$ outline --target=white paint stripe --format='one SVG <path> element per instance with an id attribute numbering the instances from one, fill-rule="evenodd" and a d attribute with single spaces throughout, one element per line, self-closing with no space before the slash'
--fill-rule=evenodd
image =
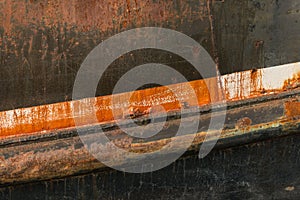
<path id="1" fill-rule="evenodd" d="M 263 87 L 260 89 L 271 90 L 281 90 L 286 80 L 291 79 L 296 75 L 294 74 L 300 73 L 300 62 L 288 64 L 267 68 L 257 70 L 257 74 L 260 74 L 255 85 Z M 248 98 L 251 94 L 251 70 L 247 71 L 239 72 L 222 76 L 221 79 L 223 86 L 225 86 L 228 93 L 227 95 L 231 98 L 239 97 Z"/>
<path id="2" fill-rule="evenodd" d="M 41 116 L 37 116 L 37 113 L 39 113 L 41 107 L 35 107 L 18 109 L 7 111 L 0 113 L 0 128 L 8 128 L 13 127 L 17 125 L 28 124 L 32 124 L 34 119 L 43 118 L 44 121 L 50 121 L 62 119 L 68 117 L 67 110 L 64 103 L 58 103 L 56 104 L 44 105 L 46 112 L 41 114 Z M 267 90 L 277 90 L 282 89 L 284 83 L 287 79 L 291 79 L 296 74 L 300 73 L 300 62 L 296 62 L 298 63 L 293 63 L 267 68 L 257 70 L 257 74 L 261 74 L 256 78 L 256 85 L 261 85 L 261 87 Z M 247 98 L 251 96 L 251 88 L 253 84 L 251 78 L 251 70 L 247 71 L 239 72 L 222 76 L 221 79 L 222 84 L 226 87 L 226 91 L 228 92 L 227 96 L 232 99 L 237 97 L 242 98 Z M 81 108 L 77 108 L 75 112 L 76 113 L 74 117 L 81 117 L 89 115 L 92 111 L 97 102 L 97 98 L 91 98 L 87 99 L 80 100 L 81 104 L 80 103 Z M 69 108 L 71 113 L 76 107 L 76 102 L 71 102 Z M 141 104 L 146 105 L 152 105 L 155 103 L 155 99 L 152 99 L 151 102 L 141 102 Z M 165 101 L 174 101 L 171 99 L 165 99 Z M 59 108 L 60 112 L 57 112 Z M 187 96 L 186 94 L 183 96 Z M 24 116 L 26 117 L 19 117 Z"/>

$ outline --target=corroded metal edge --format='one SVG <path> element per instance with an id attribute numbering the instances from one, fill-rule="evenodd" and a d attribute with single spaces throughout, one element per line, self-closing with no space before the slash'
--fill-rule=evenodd
<path id="1" fill-rule="evenodd" d="M 291 64 L 256 70 L 252 70 L 225 75 L 219 78 L 223 88 L 220 88 L 218 78 L 211 78 L 204 80 L 199 80 L 186 83 L 182 83 L 168 86 L 172 88 L 173 92 L 166 87 L 160 87 L 119 94 L 116 95 L 120 102 L 118 105 L 112 105 L 111 96 L 106 96 L 59 103 L 0 112 L 0 138 L 11 136 L 30 134 L 37 132 L 44 134 L 50 131 L 65 128 L 74 127 L 76 119 L 76 124 L 81 126 L 117 120 L 124 120 L 124 116 L 128 110 L 128 106 L 136 108 L 143 112 L 158 104 L 163 106 L 168 111 L 175 111 L 181 109 L 181 102 L 187 102 L 191 107 L 196 106 L 202 106 L 219 103 L 224 100 L 231 102 L 236 102 L 247 99 L 281 93 L 284 91 L 294 89 L 300 87 L 300 63 L 291 63 Z M 191 99 L 184 89 L 188 84 L 194 89 L 198 99 Z M 123 103 L 126 99 L 130 99 L 129 105 Z M 160 111 L 153 108 L 154 112 L 159 113 Z M 216 91 L 210 95 L 209 91 Z M 114 109 L 115 118 L 111 109 Z M 172 93 L 176 90 L 176 96 Z M 97 119 L 95 120 L 95 114 Z"/>
<path id="2" fill-rule="evenodd" d="M 105 166 L 89 154 L 77 136 L 71 136 L 58 139 L 53 138 L 47 141 L 31 142 L 21 142 L 16 145 L 8 146 L 0 148 L 0 183 L 3 185 L 59 178 L 89 172 L 95 170 L 108 170 Z M 225 148 L 231 146 L 244 144 L 276 137 L 286 136 L 300 133 L 300 113 L 294 112 L 292 116 L 288 114 L 291 106 L 298 106 L 299 94 L 281 99 L 266 101 L 251 105 L 245 105 L 241 107 L 234 107 L 228 110 L 225 126 L 216 148 Z M 160 138 L 156 138 L 152 140 L 139 141 L 130 139 L 121 131 L 117 129 L 105 132 L 116 145 L 125 149 L 139 153 L 146 153 L 150 151 L 158 150 L 169 142 L 171 131 L 180 123 L 178 119 L 173 119 L 168 122 Z M 194 142 L 188 150 L 194 152 L 198 150 L 207 133 L 213 141 L 214 138 L 214 131 L 206 133 L 203 129 L 209 123 L 209 119 L 211 114 L 217 115 L 219 113 L 208 113 L 200 116 L 198 115 L 187 116 L 185 120 L 200 120 L 201 127 L 195 136 Z M 123 155 L 111 155 L 110 152 L 106 152 L 108 161 L 114 158 L 120 166 L 125 161 Z M 184 148 L 180 142 L 184 143 L 185 137 L 190 137 L 190 135 L 178 137 L 173 139 L 178 140 L 178 148 Z M 97 132 L 97 128 L 93 127 L 86 127 L 87 132 L 89 131 L 92 138 L 93 132 Z M 97 142 L 95 145 L 95 152 L 99 151 Z"/>

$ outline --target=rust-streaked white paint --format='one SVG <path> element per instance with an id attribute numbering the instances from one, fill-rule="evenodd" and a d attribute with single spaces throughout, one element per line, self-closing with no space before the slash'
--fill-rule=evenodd
<path id="1" fill-rule="evenodd" d="M 120 103 L 111 105 L 111 96 L 89 98 L 78 101 L 65 102 L 47 105 L 12 110 L 8 111 L 0 112 L 0 137 L 5 137 L 44 131 L 71 127 L 75 126 L 74 118 L 78 119 L 82 125 L 87 125 L 91 123 L 99 123 L 114 120 L 111 109 L 116 109 L 119 117 L 123 117 L 123 112 L 130 106 L 139 107 L 142 112 L 152 106 L 159 105 L 163 105 L 167 111 L 181 109 L 180 101 L 185 101 L 192 105 L 196 105 L 200 106 L 218 102 L 218 95 L 222 95 L 218 89 L 216 78 L 211 78 L 206 81 L 210 84 L 206 86 L 204 81 L 200 80 L 187 83 L 172 85 L 171 86 L 176 92 L 177 99 L 171 91 L 165 87 L 161 87 L 132 92 L 120 94 L 117 94 Z M 220 77 L 227 101 L 234 101 L 266 95 L 282 91 L 287 80 L 300 76 L 300 62 L 268 68 L 234 73 Z M 189 94 L 183 88 L 189 83 L 194 89 L 198 97 L 198 102 L 189 98 Z M 208 93 L 208 87 L 215 89 L 217 97 L 212 98 Z M 130 102 L 121 100 L 131 96 Z M 95 122 L 95 113 L 95 109 L 97 119 Z"/>

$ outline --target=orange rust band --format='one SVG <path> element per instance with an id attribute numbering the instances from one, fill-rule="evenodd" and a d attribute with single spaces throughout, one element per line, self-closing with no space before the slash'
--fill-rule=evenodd
<path id="1" fill-rule="evenodd" d="M 181 109 L 181 105 L 177 99 L 178 95 L 181 102 L 185 102 L 189 105 L 194 106 L 201 106 L 217 102 L 221 100 L 232 101 L 237 101 L 242 99 L 262 96 L 275 91 L 280 92 L 286 89 L 286 81 L 283 81 L 281 86 L 268 91 L 264 89 L 263 80 L 263 70 L 253 72 L 249 71 L 241 72 L 229 75 L 222 76 L 221 81 L 223 84 L 223 94 L 218 86 L 218 78 L 212 78 L 204 80 L 199 80 L 187 83 L 176 84 L 166 87 L 160 87 L 137 91 L 114 95 L 120 104 L 117 106 L 112 105 L 111 96 L 106 96 L 86 99 L 78 101 L 72 101 L 26 108 L 17 109 L 8 111 L 0 112 L 0 138 L 3 137 L 39 132 L 48 131 L 70 127 L 74 127 L 75 123 L 74 119 L 76 119 L 76 125 L 86 125 L 94 123 L 100 123 L 115 120 L 112 111 L 112 107 L 115 111 L 116 119 L 121 119 L 127 111 L 129 106 L 136 107 L 142 112 L 154 106 L 159 105 L 163 106 L 166 111 L 169 111 Z M 291 74 L 289 79 L 285 79 L 290 83 L 297 84 L 299 79 L 299 74 Z M 188 84 L 194 89 L 197 99 L 192 99 L 186 91 Z M 299 68 L 299 66 L 289 65 L 291 66 L 284 66 L 284 69 L 292 69 Z M 130 99 L 128 103 L 130 105 L 125 105 L 126 99 Z M 274 72 L 276 73 L 277 68 L 274 68 Z M 154 112 L 160 112 L 158 111 L 154 109 Z M 210 95 L 209 91 L 213 91 Z M 282 70 L 282 67 L 277 69 Z M 172 88 L 172 92 L 169 88 L 168 87 Z"/>
<path id="2" fill-rule="evenodd" d="M 90 98 L 78 101 L 66 102 L 39 106 L 28 108 L 15 109 L 10 111 L 0 112 L 1 133 L 0 137 L 32 133 L 42 131 L 66 128 L 75 126 L 74 118 L 76 118 L 77 125 L 85 125 L 93 123 L 100 123 L 115 120 L 111 109 L 112 107 L 111 96 L 104 96 L 102 97 Z M 181 109 L 181 105 L 171 90 L 166 87 L 159 87 L 149 89 L 114 95 L 120 103 L 130 99 L 130 106 L 138 107 L 141 112 L 145 111 L 150 107 L 157 105 L 162 105 L 166 111 L 176 110 Z M 217 93 L 209 96 L 208 87 L 215 88 L 215 91 L 218 91 L 216 79 L 212 78 L 207 81 L 208 85 L 202 80 L 179 84 L 170 86 L 176 94 L 180 94 L 184 97 L 184 101 L 191 105 L 203 105 L 211 103 L 212 96 L 217 102 L 219 93 Z M 195 91 L 198 98 L 197 102 L 184 93 L 186 85 L 189 84 Z M 128 108 L 128 106 L 124 107 L 118 108 L 115 109 L 115 116 L 121 119 Z M 97 122 L 93 121 L 95 112 L 90 110 L 95 107 L 96 111 Z"/>

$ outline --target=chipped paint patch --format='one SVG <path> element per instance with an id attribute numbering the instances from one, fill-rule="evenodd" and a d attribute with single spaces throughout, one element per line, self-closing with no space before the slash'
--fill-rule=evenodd
<path id="1" fill-rule="evenodd" d="M 293 186 L 289 186 L 284 189 L 289 192 L 296 190 L 295 189 L 295 187 Z"/>

